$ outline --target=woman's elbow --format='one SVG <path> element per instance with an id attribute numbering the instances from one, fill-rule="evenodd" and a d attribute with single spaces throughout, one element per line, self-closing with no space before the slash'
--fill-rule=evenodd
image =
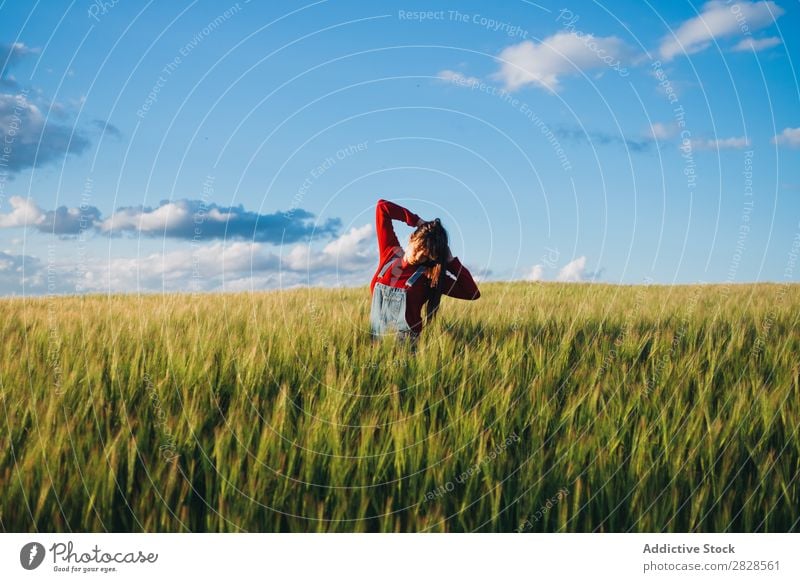
<path id="1" fill-rule="evenodd" d="M 443 291 L 444 294 L 452 298 L 462 300 L 477 300 L 481 296 L 480 292 L 476 287 L 474 290 L 470 289 L 458 288 L 451 288 L 453 289 Z"/>
<path id="2" fill-rule="evenodd" d="M 479 299 L 481 295 L 480 290 L 476 287 L 473 289 L 462 289 L 458 295 L 458 298 L 471 301 Z"/>

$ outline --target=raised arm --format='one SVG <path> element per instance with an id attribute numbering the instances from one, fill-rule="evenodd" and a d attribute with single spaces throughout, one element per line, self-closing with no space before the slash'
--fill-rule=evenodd
<path id="1" fill-rule="evenodd" d="M 442 284 L 442 292 L 451 297 L 468 300 L 474 300 L 480 298 L 480 292 L 475 282 L 467 268 L 463 266 L 457 258 L 452 258 L 447 265 L 444 274 L 444 280 Z"/>
<path id="2" fill-rule="evenodd" d="M 406 209 L 396 204 L 380 198 L 377 203 L 376 210 L 376 229 L 380 256 L 382 257 L 387 248 L 400 246 L 399 242 L 392 225 L 392 220 L 403 220 L 408 226 L 415 227 L 420 221 L 420 217 Z"/>

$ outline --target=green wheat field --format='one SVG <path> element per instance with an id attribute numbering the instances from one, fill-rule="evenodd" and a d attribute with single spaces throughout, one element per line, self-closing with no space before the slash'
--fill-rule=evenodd
<path id="1" fill-rule="evenodd" d="M 477 302 L 443 301 L 441 317 L 427 329 L 415 356 L 389 341 L 373 345 L 367 332 L 369 290 L 309 288 L 261 293 L 86 296 L 1 299 L 2 365 L 0 372 L 0 529 L 7 531 L 120 531 L 145 532 L 224 531 L 451 532 L 800 531 L 800 286 L 776 284 L 712 286 L 617 286 L 594 284 L 486 283 Z"/>

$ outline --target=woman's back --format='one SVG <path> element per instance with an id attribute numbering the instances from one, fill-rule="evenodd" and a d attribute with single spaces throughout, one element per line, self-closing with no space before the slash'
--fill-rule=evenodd
<path id="1" fill-rule="evenodd" d="M 446 233 L 437 220 L 435 225 L 421 220 L 419 216 L 396 204 L 379 199 L 376 210 L 376 226 L 379 248 L 380 262 L 371 282 L 372 306 L 370 318 L 373 335 L 383 335 L 387 333 L 406 333 L 417 336 L 423 328 L 422 308 L 429 302 L 437 301 L 442 294 L 463 299 L 478 299 L 480 293 L 471 275 L 458 259 L 451 256 L 446 243 Z M 400 245 L 392 225 L 392 220 L 403 220 L 407 225 L 418 227 L 411 239 L 420 247 L 406 252 Z M 439 253 L 447 256 L 437 256 L 437 249 L 431 245 L 419 244 L 418 239 L 436 228 L 440 228 L 443 233 L 444 246 Z M 437 284 L 433 286 L 430 277 L 432 263 L 440 265 Z M 415 261 L 407 260 L 410 255 Z"/>

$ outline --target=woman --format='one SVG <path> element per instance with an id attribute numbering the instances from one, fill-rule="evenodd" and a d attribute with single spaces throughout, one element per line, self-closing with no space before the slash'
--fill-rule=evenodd
<path id="1" fill-rule="evenodd" d="M 376 215 L 376 226 L 379 249 L 379 266 L 371 282 L 372 303 L 370 319 L 372 336 L 396 335 L 401 339 L 417 340 L 423 326 L 422 307 L 426 306 L 426 322 L 430 321 L 438 309 L 442 294 L 461 299 L 474 300 L 480 298 L 480 293 L 470 273 L 450 252 L 447 233 L 438 218 L 431 221 L 423 221 L 419 216 L 396 204 L 382 199 L 377 202 Z M 404 250 L 400 245 L 392 225 L 392 220 L 401 220 L 416 229 L 410 237 L 408 247 Z"/>

